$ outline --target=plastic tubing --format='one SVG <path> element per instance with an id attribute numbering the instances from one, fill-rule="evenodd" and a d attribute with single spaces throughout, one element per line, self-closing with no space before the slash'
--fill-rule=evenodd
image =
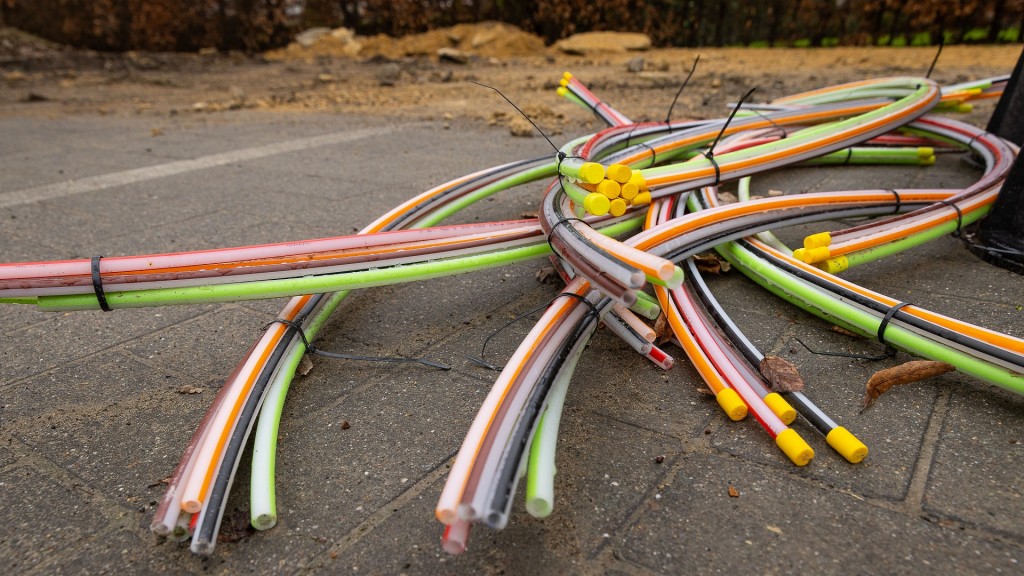
<path id="1" fill-rule="evenodd" d="M 529 457 L 525 508 L 534 518 L 545 518 L 554 510 L 554 477 L 557 472 L 555 462 L 558 432 L 565 399 L 571 378 L 580 358 L 583 348 L 579 347 L 567 360 L 555 379 L 547 398 L 546 407 L 534 433 L 529 452 Z"/>
<path id="2" fill-rule="evenodd" d="M 822 291 L 764 261 L 737 243 L 723 245 L 723 255 L 750 277 L 770 291 L 819 315 L 837 318 L 863 334 L 875 334 L 881 321 L 880 317 Z M 962 372 L 1005 388 L 1018 394 L 1024 394 L 1024 376 L 1007 370 L 930 340 L 891 321 L 885 332 L 887 343 L 915 355 L 952 364 Z"/>
<path id="3" fill-rule="evenodd" d="M 515 351 L 489 392 L 468 431 L 465 439 L 452 465 L 435 510 L 435 515 L 439 521 L 448 526 L 461 518 L 458 509 L 474 461 L 483 442 L 483 438 L 491 424 L 490 415 L 495 412 L 507 393 L 513 380 L 523 368 L 523 363 L 533 346 L 525 344 L 540 341 L 551 328 L 551 323 L 554 318 L 568 311 L 575 300 L 568 298 L 558 298 L 548 309 L 524 340 L 524 344 Z M 588 290 L 587 283 L 582 278 L 572 282 L 564 291 L 581 296 Z"/>

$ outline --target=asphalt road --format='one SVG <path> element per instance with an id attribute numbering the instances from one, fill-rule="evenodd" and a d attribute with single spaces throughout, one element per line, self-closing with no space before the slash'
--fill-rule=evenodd
<path id="1" fill-rule="evenodd" d="M 807 468 L 792 467 L 754 421 L 727 422 L 678 348 L 676 368 L 662 373 L 602 330 L 585 353 L 569 394 L 560 438 L 555 512 L 545 521 L 532 520 L 518 501 L 508 529 L 475 528 L 467 553 L 453 558 L 442 552 L 433 508 L 462 437 L 495 376 L 465 360 L 496 327 L 550 299 L 558 287 L 535 280 L 540 261 L 422 283 L 361 291 L 344 303 L 319 343 L 325 349 L 355 353 L 430 357 L 455 367 L 449 372 L 322 359 L 293 386 L 279 436 L 279 526 L 262 534 L 248 530 L 248 471 L 240 468 L 217 551 L 208 559 L 152 535 L 147 528 L 163 485 L 216 390 L 284 301 L 56 314 L 8 304 L 0 312 L 0 572 L 23 574 L 88 573 L 456 573 L 460 574 L 665 573 L 1019 574 L 1024 556 L 1024 400 L 959 373 L 893 389 L 865 413 L 858 413 L 867 377 L 910 357 L 873 361 L 810 354 L 793 337 L 824 350 L 877 354 L 881 345 L 832 332 L 829 323 L 800 312 L 733 272 L 712 279 L 712 288 L 760 347 L 795 361 L 808 381 L 808 395 L 869 445 L 871 455 L 858 466 L 843 461 L 803 422 L 796 426 L 818 454 Z M 0 260 L 21 261 L 189 250 L 351 233 L 409 195 L 479 168 L 551 152 L 541 138 L 511 138 L 504 130 L 456 122 L 398 123 L 384 119 L 244 112 L 156 120 L 129 116 L 0 119 Z M 847 278 L 903 300 L 1017 336 L 1024 336 L 1024 284 L 1019 276 L 978 261 L 948 236 L 902 255 L 845 273 Z M 802 169 L 758 179 L 756 187 L 791 192 L 880 186 L 963 185 L 974 175 L 953 157 L 932 168 Z M 462 221 L 506 219 L 537 209 L 540 186 L 500 194 L 459 216 Z M 487 348 L 493 358 L 506 358 L 529 327 L 528 321 L 502 332 Z"/>

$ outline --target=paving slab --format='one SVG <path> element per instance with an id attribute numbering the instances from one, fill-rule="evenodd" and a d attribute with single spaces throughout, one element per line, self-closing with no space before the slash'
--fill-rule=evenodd
<path id="1" fill-rule="evenodd" d="M 722 416 L 681 350 L 669 347 L 678 365 L 665 373 L 633 353 L 605 330 L 596 333 L 570 386 L 560 437 L 555 512 L 542 522 L 527 516 L 519 493 L 506 530 L 474 529 L 468 552 L 455 558 L 442 553 L 433 509 L 451 461 L 496 374 L 467 361 L 500 326 L 552 299 L 559 287 L 535 279 L 542 260 L 448 278 L 353 293 L 317 341 L 323 349 L 360 354 L 429 358 L 450 364 L 453 370 L 313 358 L 313 371 L 294 381 L 279 434 L 278 480 L 279 524 L 265 533 L 247 528 L 249 465 L 239 467 L 218 547 L 208 559 L 150 534 L 147 527 L 163 486 L 210 399 L 283 300 L 55 315 L 12 305 L 0 310 L 0 573 L 129 573 L 461 574 L 664 573 L 986 574 L 1020 573 L 1024 400 L 958 373 L 893 389 L 862 414 L 863 383 L 877 370 L 911 358 L 904 354 L 881 361 L 824 356 L 807 351 L 795 338 L 820 351 L 878 354 L 881 344 L 845 335 L 763 291 L 734 271 L 708 279 L 714 292 L 758 347 L 796 362 L 808 383 L 807 395 L 868 443 L 872 453 L 861 465 L 848 465 L 801 421 L 795 425 L 817 452 L 812 465 L 796 470 L 752 420 L 733 424 Z M 0 223 L 0 258 L 9 261 L 185 250 L 353 233 L 413 193 L 481 168 L 552 153 L 541 138 L 511 138 L 505 130 L 458 121 L 404 123 L 387 118 L 239 111 L 210 116 L 0 119 Z M 974 323 L 1020 336 L 1024 326 L 1024 281 L 975 259 L 956 239 L 946 237 L 896 257 L 850 270 L 844 276 L 873 289 Z M 879 186 L 962 186 L 977 174 L 954 157 L 928 169 L 798 169 L 755 179 L 755 194 Z M 483 202 L 455 218 L 460 222 L 516 218 L 535 210 L 542 186 L 527 186 Z M 503 363 L 537 314 L 498 333 L 487 346 L 487 360 Z M 779 232 L 789 243 L 837 222 Z"/>

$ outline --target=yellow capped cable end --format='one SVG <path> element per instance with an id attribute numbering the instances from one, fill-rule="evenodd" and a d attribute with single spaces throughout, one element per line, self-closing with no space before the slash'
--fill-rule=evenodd
<path id="1" fill-rule="evenodd" d="M 638 170 L 634 170 L 630 176 L 629 183 L 634 184 L 638 189 L 642 189 L 646 188 L 646 181 L 642 173 Z"/>
<path id="2" fill-rule="evenodd" d="M 650 192 L 645 191 L 637 194 L 631 201 L 631 205 L 644 205 L 652 203 L 652 198 Z"/>
<path id="3" fill-rule="evenodd" d="M 826 437 L 827 443 L 847 460 L 851 463 L 860 463 L 868 454 L 868 447 L 854 435 L 842 426 L 837 426 L 828 433 Z"/>
<path id="4" fill-rule="evenodd" d="M 613 164 L 607 167 L 607 177 L 620 184 L 628 183 L 632 175 L 632 171 L 628 166 L 621 164 Z"/>
<path id="5" fill-rule="evenodd" d="M 561 97 L 566 97 L 568 93 L 567 87 L 561 86 L 560 87 L 556 89 L 556 91 L 557 95 Z"/>
<path id="6" fill-rule="evenodd" d="M 803 262 L 810 264 L 812 264 L 830 259 L 830 250 L 828 246 L 821 246 L 816 248 L 804 249 L 802 256 Z"/>
<path id="7" fill-rule="evenodd" d="M 828 259 L 822 262 L 815 263 L 815 266 L 824 271 L 830 274 L 837 274 L 842 272 L 849 268 L 849 259 L 844 255 L 840 255 L 840 256 Z"/>
<path id="8" fill-rule="evenodd" d="M 799 248 L 795 250 L 794 250 L 792 254 L 792 257 L 797 260 L 802 261 L 805 259 L 803 257 L 806 250 L 803 248 Z"/>
<path id="9" fill-rule="evenodd" d="M 605 175 L 605 169 L 603 165 L 595 162 L 585 162 L 579 167 L 578 176 L 581 181 L 588 184 L 597 184 L 603 182 Z"/>
<path id="10" fill-rule="evenodd" d="M 610 202 L 609 214 L 616 217 L 621 216 L 625 213 L 627 209 L 627 205 L 626 201 L 621 198 L 616 198 Z"/>
<path id="11" fill-rule="evenodd" d="M 716 395 L 716 399 L 719 405 L 731 420 L 735 421 L 739 421 L 743 419 L 747 416 L 748 410 L 747 406 L 740 397 L 736 391 L 730 388 L 725 388 Z"/>
<path id="12" fill-rule="evenodd" d="M 814 451 L 802 438 L 794 429 L 787 428 L 776 436 L 775 440 L 777 445 L 796 466 L 805 466 L 814 458 Z"/>
<path id="13" fill-rule="evenodd" d="M 573 78 L 573 74 L 569 71 L 565 71 L 563 74 L 562 78 L 567 81 Z"/>
<path id="14" fill-rule="evenodd" d="M 796 418 L 797 414 L 795 409 L 778 393 L 772 392 L 763 397 L 764 402 L 772 411 L 776 415 L 787 425 L 791 424 Z"/>
<path id="15" fill-rule="evenodd" d="M 597 216 L 601 216 L 607 214 L 610 208 L 610 201 L 605 195 L 598 193 L 589 193 L 584 199 L 584 209 L 589 213 Z"/>
<path id="16" fill-rule="evenodd" d="M 805 249 L 811 249 L 830 245 L 831 241 L 831 237 L 830 233 L 826 231 L 826 232 L 817 233 L 805 237 L 803 244 Z"/>
<path id="17" fill-rule="evenodd" d="M 959 113 L 968 113 L 973 111 L 973 104 L 967 103 L 959 103 L 956 108 L 955 111 Z"/>
<path id="18" fill-rule="evenodd" d="M 934 156 L 934 147 L 918 147 L 918 158 L 926 158 Z"/>
<path id="19" fill-rule="evenodd" d="M 626 200 L 631 200 L 636 197 L 639 193 L 639 189 L 634 183 L 628 182 L 622 185 L 620 195 Z"/>
<path id="20" fill-rule="evenodd" d="M 606 196 L 610 200 L 618 198 L 621 193 L 621 186 L 616 182 L 607 178 L 596 185 L 596 191 Z"/>
<path id="21" fill-rule="evenodd" d="M 936 161 L 936 157 L 934 155 L 926 158 L 921 158 L 919 161 L 919 165 L 925 166 L 929 166 L 934 165 Z"/>

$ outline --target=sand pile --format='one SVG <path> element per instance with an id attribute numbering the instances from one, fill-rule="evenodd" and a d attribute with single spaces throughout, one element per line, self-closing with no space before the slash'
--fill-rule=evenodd
<path id="1" fill-rule="evenodd" d="M 437 57 L 440 51 L 450 54 L 461 53 L 467 57 L 476 56 L 486 58 L 506 58 L 536 55 L 545 51 L 545 45 L 541 38 L 510 25 L 498 22 L 481 22 L 438 29 L 423 33 L 394 38 L 384 35 L 365 37 L 354 36 L 349 30 L 342 28 L 306 36 L 303 42 L 294 42 L 285 48 L 268 52 L 265 56 L 271 60 L 302 60 L 325 56 L 341 57 L 398 59 L 408 57 Z"/>

